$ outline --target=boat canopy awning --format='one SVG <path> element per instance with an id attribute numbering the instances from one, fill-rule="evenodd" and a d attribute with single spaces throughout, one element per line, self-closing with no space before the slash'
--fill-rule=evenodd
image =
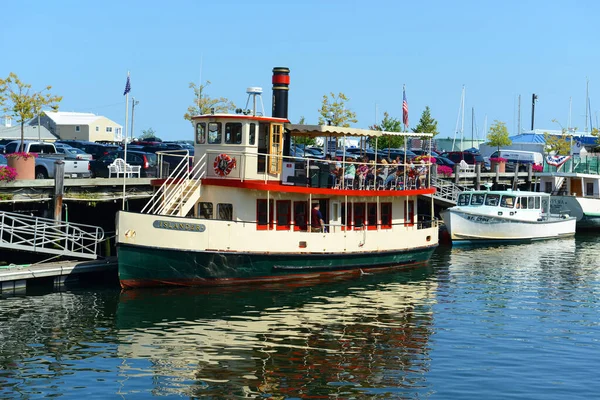
<path id="1" fill-rule="evenodd" d="M 354 136 L 373 137 L 392 136 L 415 137 L 433 137 L 432 133 L 399 132 L 390 132 L 356 128 L 322 125 L 286 124 L 285 127 L 288 132 L 293 136 L 318 137 L 335 137 Z"/>

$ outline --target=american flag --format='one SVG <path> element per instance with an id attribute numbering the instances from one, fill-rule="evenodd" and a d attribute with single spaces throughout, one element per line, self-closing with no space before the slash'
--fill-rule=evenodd
<path id="1" fill-rule="evenodd" d="M 405 88 L 404 86 L 403 88 L 403 103 L 402 107 L 403 111 L 403 123 L 406 129 L 407 128 L 408 128 L 409 123 L 408 112 L 408 105 L 406 97 Z"/>
<path id="2" fill-rule="evenodd" d="M 131 90 L 130 81 L 130 77 L 128 73 L 125 89 L 123 95 L 127 95 L 130 91 Z"/>

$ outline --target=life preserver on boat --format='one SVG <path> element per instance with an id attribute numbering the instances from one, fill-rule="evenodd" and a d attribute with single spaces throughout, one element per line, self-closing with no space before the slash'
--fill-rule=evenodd
<path id="1" fill-rule="evenodd" d="M 215 174 L 222 176 L 226 176 L 230 174 L 232 170 L 236 167 L 236 159 L 231 157 L 224 153 L 217 155 L 214 161 L 213 165 Z"/>

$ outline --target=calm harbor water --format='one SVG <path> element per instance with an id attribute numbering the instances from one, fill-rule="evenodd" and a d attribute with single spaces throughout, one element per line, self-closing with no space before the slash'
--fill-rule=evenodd
<path id="1" fill-rule="evenodd" d="M 355 399 L 437 398 L 442 399 L 596 399 L 600 390 L 600 237 L 585 235 L 571 239 L 498 247 L 438 248 L 429 264 L 398 272 L 363 276 L 359 279 L 300 286 L 262 286 L 240 289 L 152 289 L 121 292 L 118 287 L 89 287 L 49 293 L 32 293 L 0 299 L 0 398 L 146 398 L 154 396 L 225 399 L 246 398 L 296 399 L 302 398 Z"/>

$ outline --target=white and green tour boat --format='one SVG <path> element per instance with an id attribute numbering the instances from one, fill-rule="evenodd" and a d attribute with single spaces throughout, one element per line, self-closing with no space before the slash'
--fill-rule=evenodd
<path id="1" fill-rule="evenodd" d="M 418 136 L 413 133 L 395 133 L 329 126 L 293 125 L 287 118 L 289 68 L 275 68 L 273 76 L 273 117 L 267 117 L 256 111 L 256 103 L 260 88 L 250 88 L 248 92 L 255 103 L 253 110 L 239 110 L 234 114 L 199 115 L 193 118 L 195 147 L 195 157 L 184 157 L 169 177 L 154 181 L 155 194 L 141 212 L 119 212 L 117 218 L 117 239 L 119 278 L 123 288 L 166 285 L 224 285 L 278 281 L 300 281 L 344 274 L 358 274 L 391 269 L 428 260 L 438 243 L 438 225 L 433 215 L 433 189 L 429 184 L 428 170 L 436 164 L 419 164 L 420 179 L 415 178 L 414 165 L 405 159 L 396 164 L 381 162 L 367 163 L 373 179 L 360 180 L 351 170 L 361 170 L 361 163 L 344 159 L 332 161 L 299 156 L 297 151 L 292 155 L 291 145 L 296 137 L 320 137 L 341 139 L 347 136 L 370 137 L 374 144 L 381 135 Z M 419 137 L 432 135 L 418 133 Z"/>

